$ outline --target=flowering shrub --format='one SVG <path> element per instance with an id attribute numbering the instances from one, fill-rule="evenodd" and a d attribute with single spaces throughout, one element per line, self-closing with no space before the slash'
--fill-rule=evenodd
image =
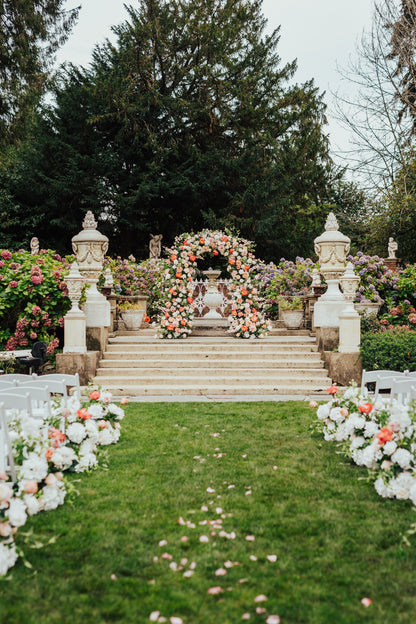
<path id="1" fill-rule="evenodd" d="M 13 253 L 3 249 L 0 253 L 0 319 L 1 323 L 0 336 L 0 349 L 13 350 L 20 347 L 27 347 L 34 341 L 42 340 L 48 343 L 48 352 L 53 353 L 59 342 L 55 336 L 56 329 L 63 326 L 63 317 L 70 307 L 65 280 L 69 265 L 57 254 L 49 250 L 41 250 L 40 254 L 36 256 L 22 250 Z"/>
<path id="2" fill-rule="evenodd" d="M 355 301 L 359 302 L 365 300 L 383 304 L 385 300 L 398 292 L 398 284 L 399 278 L 397 274 L 386 267 L 383 260 L 376 256 L 368 256 L 359 251 L 356 256 L 348 256 L 347 260 L 353 263 L 355 273 L 360 276 L 361 280 L 357 292 Z"/>
<path id="3" fill-rule="evenodd" d="M 70 398 L 67 406 L 62 406 L 60 401 L 55 401 L 52 416 L 46 419 L 32 418 L 26 412 L 15 411 L 9 415 L 9 432 L 17 475 L 17 481 L 13 483 L 5 472 L 0 471 L 0 578 L 15 564 L 18 557 L 14 540 L 18 528 L 24 525 L 28 517 L 43 511 L 53 510 L 64 502 L 67 490 L 64 473 L 68 471 L 79 473 L 98 467 L 98 447 L 118 442 L 120 435 L 120 421 L 124 416 L 124 410 L 112 402 L 110 393 L 103 390 L 92 390 L 87 400 L 82 400 L 76 395 Z"/>
<path id="4" fill-rule="evenodd" d="M 157 314 L 157 307 L 159 303 L 161 291 L 162 268 L 165 264 L 159 260 L 149 259 L 142 262 L 138 263 L 131 259 L 123 259 L 119 256 L 114 259 L 107 257 L 104 263 L 104 269 L 108 267 L 111 269 L 114 280 L 114 293 L 126 296 L 143 295 L 148 296 L 147 309 L 151 317 Z"/>
<path id="5" fill-rule="evenodd" d="M 286 260 L 282 258 L 277 266 L 274 266 L 274 270 L 266 273 L 266 280 L 267 286 L 263 288 L 266 307 L 265 310 L 269 318 L 273 319 L 278 317 L 278 300 L 281 296 L 286 297 L 303 296 L 311 293 L 312 270 L 318 267 L 318 264 L 309 259 L 297 257 L 295 262 Z M 268 279 L 270 274 L 272 274 L 272 279 Z"/>
<path id="6" fill-rule="evenodd" d="M 197 268 L 197 261 L 209 253 L 215 256 L 224 256 L 227 260 L 227 269 L 232 280 L 229 289 L 231 297 L 231 313 L 229 317 L 229 332 L 240 338 L 252 338 L 262 336 L 267 330 L 267 324 L 260 310 L 261 304 L 257 283 L 259 278 L 258 271 L 258 264 L 250 250 L 250 242 L 222 232 L 205 230 L 196 235 L 183 235 L 175 239 L 175 244 L 168 252 L 170 256 L 165 262 L 163 278 L 161 314 L 159 320 L 159 335 L 164 338 L 186 338 L 192 331 L 194 310 L 193 301 L 193 281 Z"/>
<path id="7" fill-rule="evenodd" d="M 370 402 L 366 396 L 361 396 L 358 388 L 352 384 L 341 397 L 334 395 L 331 401 L 318 407 L 317 416 L 321 423 L 325 440 L 341 442 L 345 453 L 358 465 L 368 467 L 377 493 L 383 497 L 409 500 L 416 506 L 415 452 L 416 448 L 416 408 L 413 403 L 403 405 L 395 401 L 379 399 L 374 403 Z"/>

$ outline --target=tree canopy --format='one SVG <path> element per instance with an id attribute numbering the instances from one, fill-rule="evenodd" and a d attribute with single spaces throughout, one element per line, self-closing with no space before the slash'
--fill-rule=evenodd
<path id="1" fill-rule="evenodd" d="M 68 231 L 78 230 L 86 207 L 103 216 L 101 228 L 111 237 L 113 251 L 146 255 L 150 233 L 162 233 L 167 245 L 182 231 L 198 231 L 204 227 L 237 229 L 241 235 L 257 242 L 257 253 L 269 259 L 311 252 L 313 238 L 322 231 L 326 213 L 323 205 L 331 200 L 330 186 L 337 177 L 328 152 L 328 140 L 324 133 L 325 105 L 312 80 L 302 85 L 294 84 L 295 62 L 283 64 L 278 54 L 279 28 L 268 35 L 259 0 L 139 0 L 136 8 L 128 7 L 128 20 L 113 29 L 118 41 L 97 46 L 89 68 L 66 67 L 55 89 L 55 104 L 44 108 L 33 131 L 32 145 L 23 156 L 21 185 L 11 193 L 13 201 L 36 221 L 36 234 L 44 245 L 62 249 L 69 241 Z"/>
<path id="2" fill-rule="evenodd" d="M 65 0 L 0 0 L 0 149 L 25 137 L 27 126 L 34 106 L 45 91 L 50 68 L 56 51 L 66 40 L 77 17 L 79 9 L 64 10 Z"/>

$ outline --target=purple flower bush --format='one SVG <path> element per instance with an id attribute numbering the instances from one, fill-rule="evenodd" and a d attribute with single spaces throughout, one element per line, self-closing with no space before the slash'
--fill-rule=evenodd
<path id="1" fill-rule="evenodd" d="M 106 257 L 104 264 L 104 269 L 109 267 L 112 272 L 114 280 L 114 289 L 115 293 L 123 296 L 132 296 L 143 295 L 148 297 L 147 308 L 149 316 L 154 316 L 157 312 L 157 306 L 161 296 L 162 274 L 162 262 L 159 260 L 149 259 L 138 263 L 130 259 L 122 259 L 119 255 L 115 258 Z"/>
<path id="2" fill-rule="evenodd" d="M 297 257 L 295 262 L 286 260 L 282 258 L 277 266 L 273 264 L 265 265 L 261 265 L 260 272 L 262 285 L 260 291 L 265 301 L 267 316 L 272 319 L 277 318 L 278 312 L 278 298 L 282 296 L 287 297 L 303 296 L 311 293 L 312 270 L 319 265 L 308 258 Z"/>
<path id="3" fill-rule="evenodd" d="M 41 250 L 39 255 L 34 256 L 23 250 L 12 252 L 4 249 L 0 253 L 0 349 L 14 350 L 20 348 L 27 348 L 35 341 L 41 340 L 48 342 L 48 353 L 52 354 L 59 344 L 56 332 L 58 328 L 63 326 L 63 317 L 70 308 L 70 303 L 65 282 L 65 277 L 70 265 L 52 250 Z"/>

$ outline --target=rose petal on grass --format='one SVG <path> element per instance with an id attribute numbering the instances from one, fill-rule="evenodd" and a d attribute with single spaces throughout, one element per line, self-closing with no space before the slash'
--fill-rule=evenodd
<path id="1" fill-rule="evenodd" d="M 160 616 L 157 621 L 158 623 L 159 624 L 163 624 L 167 622 L 167 621 L 166 617 L 162 616 Z"/>
<path id="2" fill-rule="evenodd" d="M 254 600 L 254 602 L 258 603 L 263 602 L 267 600 L 267 597 L 263 594 L 259 594 L 261 595 L 256 596 Z"/>
<path id="3" fill-rule="evenodd" d="M 189 566 L 190 569 L 193 570 L 197 567 L 197 563 L 194 561 L 193 560 Z"/>
<path id="4" fill-rule="evenodd" d="M 209 537 L 205 535 L 201 535 L 199 539 L 200 542 L 203 543 L 208 543 L 209 541 Z"/>
<path id="5" fill-rule="evenodd" d="M 184 572 L 183 576 L 186 578 L 190 578 L 194 573 L 194 571 L 192 570 L 188 570 Z"/>
<path id="6" fill-rule="evenodd" d="M 242 454 L 242 458 L 247 458 L 247 454 Z"/>
<path id="7" fill-rule="evenodd" d="M 220 507 L 216 507 L 216 510 L 215 510 L 218 515 L 221 515 L 223 513 L 223 509 Z"/>
<path id="8" fill-rule="evenodd" d="M 178 524 L 182 526 L 184 526 L 186 524 L 185 520 L 181 517 L 179 517 L 177 521 L 177 525 Z"/>
<path id="9" fill-rule="evenodd" d="M 225 576 L 227 574 L 227 570 L 223 568 L 220 568 L 216 570 L 215 573 L 216 576 Z"/>
<path id="10" fill-rule="evenodd" d="M 110 579 L 113 580 L 117 580 L 117 576 L 115 574 L 111 574 Z"/>
<path id="11" fill-rule="evenodd" d="M 158 619 L 160 615 L 160 612 L 158 611 L 154 611 L 150 614 L 149 619 L 152 622 L 157 622 Z"/>
<path id="12" fill-rule="evenodd" d="M 253 561 L 257 561 L 258 559 L 258 557 L 254 555 L 250 555 L 250 560 Z"/>
<path id="13" fill-rule="evenodd" d="M 205 490 L 209 493 L 214 493 L 215 491 L 215 489 L 210 487 L 210 486 Z"/>
<path id="14" fill-rule="evenodd" d="M 256 607 L 255 611 L 256 611 L 257 614 L 262 614 L 266 613 L 266 609 L 262 607 Z"/>
<path id="15" fill-rule="evenodd" d="M 280 624 L 280 617 L 277 615 L 269 615 L 266 621 L 266 624 Z"/>
<path id="16" fill-rule="evenodd" d="M 160 540 L 158 544 L 160 548 L 161 547 L 165 546 L 169 543 L 164 539 L 162 540 Z"/>
<path id="17" fill-rule="evenodd" d="M 209 588 L 207 593 L 211 595 L 216 595 L 223 592 L 224 591 L 222 587 L 218 586 L 214 586 L 214 587 Z"/>
<path id="18" fill-rule="evenodd" d="M 206 505 L 202 505 L 204 506 L 201 506 L 201 511 L 206 512 L 209 510 L 207 506 Z"/>
<path id="19" fill-rule="evenodd" d="M 370 598 L 366 597 L 365 597 L 361 599 L 361 604 L 363 604 L 363 606 L 368 607 L 372 604 L 372 600 Z"/>
<path id="20" fill-rule="evenodd" d="M 245 537 L 246 541 L 253 542 L 255 541 L 255 536 L 252 535 L 248 535 Z"/>
<path id="21" fill-rule="evenodd" d="M 153 557 L 153 562 L 155 563 L 160 559 L 156 556 Z"/>
<path id="22" fill-rule="evenodd" d="M 184 543 L 188 541 L 190 539 L 186 536 L 182 536 L 180 541 Z"/>
<path id="23" fill-rule="evenodd" d="M 250 619 L 250 615 L 249 613 L 245 613 L 243 614 L 241 619 L 244 620 L 248 620 Z"/>
<path id="24" fill-rule="evenodd" d="M 183 566 L 187 564 L 188 560 L 187 558 L 183 558 L 180 560 L 180 564 Z"/>
<path id="25" fill-rule="evenodd" d="M 177 563 L 173 561 L 169 564 L 169 568 L 173 570 L 173 571 L 177 571 L 178 567 Z"/>
<path id="26" fill-rule="evenodd" d="M 170 624 L 183 624 L 183 622 L 182 618 L 178 617 L 172 616 L 169 621 L 170 621 Z"/>
<path id="27" fill-rule="evenodd" d="M 252 491 L 251 490 L 247 490 L 245 493 L 246 497 L 247 496 L 252 494 Z"/>
<path id="28" fill-rule="evenodd" d="M 273 470 L 277 470 L 279 468 L 277 466 L 273 466 Z"/>
<path id="29" fill-rule="evenodd" d="M 231 484 L 229 486 L 228 484 L 228 489 L 236 488 L 235 487 L 235 485 Z"/>
<path id="30" fill-rule="evenodd" d="M 171 560 L 173 559 L 172 555 L 166 552 L 161 555 L 161 558 L 167 560 Z"/>
<path id="31" fill-rule="evenodd" d="M 275 555 L 268 555 L 267 558 L 268 561 L 271 562 L 276 562 L 277 560 L 277 556 Z"/>

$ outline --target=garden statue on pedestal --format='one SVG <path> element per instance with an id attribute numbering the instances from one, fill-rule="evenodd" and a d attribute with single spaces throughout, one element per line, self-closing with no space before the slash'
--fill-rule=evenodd
<path id="1" fill-rule="evenodd" d="M 149 245 L 149 249 L 150 255 L 148 256 L 152 259 L 159 259 L 161 255 L 161 241 L 163 237 L 164 236 L 160 234 L 158 235 L 151 235 L 151 239 Z"/>

